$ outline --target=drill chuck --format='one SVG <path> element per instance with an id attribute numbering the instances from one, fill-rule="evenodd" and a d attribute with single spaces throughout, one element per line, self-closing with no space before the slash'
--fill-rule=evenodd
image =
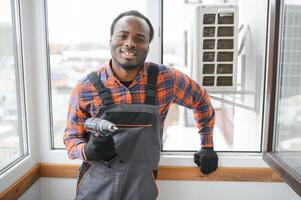
<path id="1" fill-rule="evenodd" d="M 116 125 L 111 122 L 110 121 L 98 118 L 89 118 L 85 121 L 84 125 L 88 131 L 99 133 L 103 136 L 105 136 L 109 135 L 113 133 L 118 129 Z"/>

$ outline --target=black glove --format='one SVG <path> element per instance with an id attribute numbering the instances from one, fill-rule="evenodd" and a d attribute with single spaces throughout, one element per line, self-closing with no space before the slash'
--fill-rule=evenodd
<path id="1" fill-rule="evenodd" d="M 114 140 L 112 136 L 102 137 L 95 137 L 94 134 L 91 134 L 91 135 L 88 142 L 84 147 L 84 151 L 87 159 L 89 161 L 99 161 L 101 160 L 106 161 L 110 160 L 118 154 L 116 152 Z"/>
<path id="2" fill-rule="evenodd" d="M 204 174 L 208 174 L 216 170 L 217 168 L 218 162 L 218 158 L 216 152 L 212 149 L 214 148 L 202 148 L 202 149 L 195 153 L 194 156 L 194 162 L 199 166 L 202 173 Z"/>

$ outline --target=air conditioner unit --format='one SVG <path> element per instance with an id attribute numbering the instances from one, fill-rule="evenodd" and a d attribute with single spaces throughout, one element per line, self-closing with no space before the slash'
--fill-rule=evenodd
<path id="1" fill-rule="evenodd" d="M 207 91 L 231 91 L 236 90 L 237 80 L 238 37 L 238 6 L 222 4 L 220 5 L 199 5 L 194 8 L 193 20 L 192 32 L 192 42 L 193 50 L 192 54 L 193 62 L 192 76 L 203 86 L 205 87 Z"/>

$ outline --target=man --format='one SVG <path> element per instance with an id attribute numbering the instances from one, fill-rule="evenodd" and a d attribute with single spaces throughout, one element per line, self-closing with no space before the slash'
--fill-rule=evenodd
<path id="1" fill-rule="evenodd" d="M 168 110 L 172 103 L 176 103 L 194 110 L 196 122 L 201 138 L 201 150 L 194 155 L 194 160 L 204 174 L 209 174 L 217 168 L 217 156 L 213 149 L 212 135 L 214 124 L 214 110 L 204 89 L 186 75 L 175 69 L 145 62 L 149 50 L 149 46 L 154 34 L 153 28 L 149 20 L 138 11 L 129 11 L 119 15 L 113 22 L 111 26 L 110 48 L 112 59 L 94 72 L 81 80 L 72 91 L 68 113 L 67 127 L 65 132 L 64 140 L 70 159 L 82 159 L 83 163 L 79 174 L 76 199 L 111 200 L 119 199 L 126 200 L 154 200 L 157 196 L 157 190 L 155 182 L 156 170 L 158 166 L 161 147 L 161 133 Z M 112 122 L 119 128 L 112 136 L 102 137 L 87 133 L 84 125 L 85 120 L 91 117 L 102 118 Z"/>

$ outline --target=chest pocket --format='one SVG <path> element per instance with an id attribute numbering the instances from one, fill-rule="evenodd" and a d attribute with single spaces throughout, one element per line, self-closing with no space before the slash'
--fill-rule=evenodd
<path id="1" fill-rule="evenodd" d="M 140 112 L 108 112 L 110 113 L 106 113 L 105 118 L 106 119 L 114 123 L 117 127 L 124 128 L 129 127 L 127 128 L 140 127 L 151 127 L 154 122 L 154 117 L 152 113 Z"/>
<path id="2" fill-rule="evenodd" d="M 158 124 L 154 122 L 154 116 L 152 113 L 140 112 L 107 112 L 104 118 L 114 123 L 118 128 L 113 137 L 115 142 L 117 152 L 119 156 L 118 160 L 124 163 L 131 164 L 140 164 L 153 163 L 155 157 L 153 148 L 154 144 L 157 139 L 156 134 L 156 124 Z"/>

